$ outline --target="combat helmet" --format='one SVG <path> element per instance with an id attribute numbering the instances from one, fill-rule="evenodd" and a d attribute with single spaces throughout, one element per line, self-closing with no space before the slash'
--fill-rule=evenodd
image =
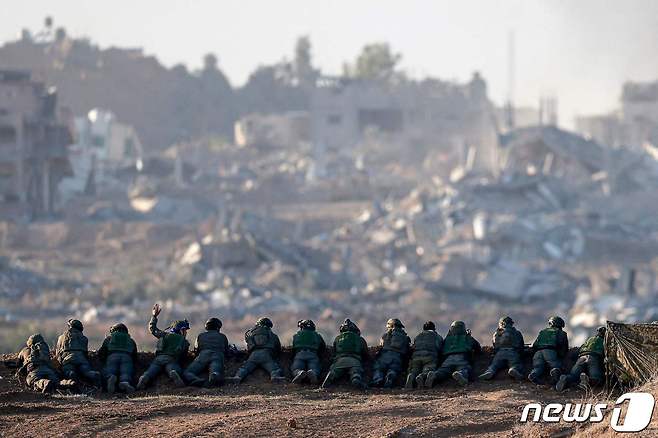
<path id="1" fill-rule="evenodd" d="M 315 331 L 316 327 L 314 321 L 308 319 L 306 320 L 299 320 L 298 323 L 298 327 L 301 329 L 305 329 Z"/>
<path id="2" fill-rule="evenodd" d="M 599 326 L 597 329 L 597 335 L 601 337 L 604 337 L 606 332 L 606 327 L 604 326 Z"/>
<path id="3" fill-rule="evenodd" d="M 510 327 L 514 325 L 514 322 L 511 317 L 507 316 L 503 316 L 505 317 L 500 318 L 499 323 L 499 327 L 502 328 Z"/>
<path id="4" fill-rule="evenodd" d="M 76 319 L 69 319 L 67 322 L 69 328 L 75 329 L 81 331 L 82 333 L 83 329 L 83 325 L 82 322 Z"/>
<path id="5" fill-rule="evenodd" d="M 117 323 L 110 327 L 110 333 L 118 333 L 116 332 L 128 333 L 128 330 L 126 325 L 122 323 Z"/>
<path id="6" fill-rule="evenodd" d="M 428 321 L 423 324 L 423 330 L 431 330 L 435 331 L 436 329 L 435 323 L 432 321 Z"/>
<path id="7" fill-rule="evenodd" d="M 222 321 L 219 319 L 215 317 L 211 317 L 206 321 L 205 325 L 205 329 L 210 331 L 213 330 L 220 330 L 222 326 Z"/>
<path id="8" fill-rule="evenodd" d="M 266 317 L 262 317 L 257 320 L 256 325 L 257 325 L 270 328 L 274 327 L 272 321 L 268 318 Z"/>
<path id="9" fill-rule="evenodd" d="M 563 328 L 565 327 L 565 323 L 563 319 L 561 317 L 557 316 L 553 316 L 549 318 L 548 323 L 549 327 L 559 328 Z"/>
<path id="10" fill-rule="evenodd" d="M 349 319 L 345 319 L 341 325 L 339 329 L 341 333 L 350 331 L 355 333 L 360 334 L 360 331 L 357 325 Z"/>
<path id="11" fill-rule="evenodd" d="M 389 319 L 386 324 L 387 329 L 402 328 L 404 328 L 404 326 L 400 320 L 396 318 L 391 318 L 393 319 Z"/>

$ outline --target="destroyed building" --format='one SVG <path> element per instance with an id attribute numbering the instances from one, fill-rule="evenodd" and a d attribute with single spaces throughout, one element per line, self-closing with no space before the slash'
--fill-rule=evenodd
<path id="1" fill-rule="evenodd" d="M 30 72 L 3 70 L 0 73 L 0 156 L 1 170 L 0 185 L 3 213 L 33 216 L 52 214 L 56 209 L 58 197 L 58 185 L 63 178 L 71 175 L 71 169 L 68 157 L 68 147 L 72 141 L 69 125 L 59 122 L 57 114 L 57 94 L 54 88 L 48 88 L 41 82 L 32 80 Z"/>

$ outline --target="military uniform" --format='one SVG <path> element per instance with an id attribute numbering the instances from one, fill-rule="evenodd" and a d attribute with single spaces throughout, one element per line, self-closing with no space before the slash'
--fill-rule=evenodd
<path id="1" fill-rule="evenodd" d="M 64 377 L 72 380 L 76 380 L 79 374 L 95 384 L 100 384 L 100 373 L 93 370 L 88 360 L 88 338 L 82 334 L 82 324 L 78 321 L 74 320 L 70 320 L 68 329 L 58 338 L 56 351 L 58 360 L 61 364 Z"/>
<path id="2" fill-rule="evenodd" d="M 479 377 L 485 380 L 492 379 L 500 369 L 507 368 L 509 376 L 519 379 L 523 377 L 523 366 L 521 357 L 524 347 L 524 340 L 522 334 L 513 325 L 512 319 L 508 317 L 500 320 L 499 326 L 493 335 L 494 356 L 490 365 L 484 373 Z"/>
<path id="3" fill-rule="evenodd" d="M 196 385 L 204 383 L 204 380 L 198 376 L 202 372 L 208 369 L 208 381 L 210 385 L 219 384 L 224 378 L 224 368 L 225 356 L 229 350 L 229 343 L 227 337 L 217 329 L 210 329 L 203 333 L 199 334 L 195 342 L 194 352 L 196 356 L 194 360 L 186 369 L 184 373 L 184 378 L 190 383 Z"/>
<path id="4" fill-rule="evenodd" d="M 49 347 L 40 334 L 36 334 L 29 337 L 25 346 L 19 353 L 18 360 L 19 374 L 26 373 L 26 382 L 28 386 L 34 390 L 44 392 L 52 392 L 58 385 L 60 381 L 59 376 L 55 370 L 51 360 Z"/>
<path id="5" fill-rule="evenodd" d="M 300 330 L 293 336 L 293 344 L 294 358 L 291 366 L 291 370 L 293 375 L 293 383 L 299 383 L 307 377 L 311 384 L 315 384 L 321 373 L 321 364 L 319 356 L 326 347 L 325 342 L 321 335 L 315 329 L 315 325 L 310 321 L 299 321 Z"/>
<path id="6" fill-rule="evenodd" d="M 368 347 L 364 338 L 360 336 L 360 331 L 356 325 L 347 319 L 341 327 L 341 332 L 335 339 L 333 344 L 334 350 L 334 357 L 329 371 L 321 387 L 325 388 L 336 380 L 341 378 L 344 374 L 348 374 L 352 385 L 359 388 L 365 388 L 363 362 L 368 359 Z"/>
<path id="7" fill-rule="evenodd" d="M 590 385 L 596 385 L 600 383 L 604 380 L 603 364 L 604 360 L 604 338 L 605 328 L 601 327 L 598 334 L 587 339 L 580 347 L 578 357 L 569 374 L 561 376 L 556 388 L 559 392 L 569 385 L 579 381 L 584 390 Z"/>
<path id="8" fill-rule="evenodd" d="M 156 347 L 156 356 L 146 371 L 140 378 L 138 385 L 138 389 L 144 389 L 149 382 L 156 378 L 163 368 L 175 385 L 181 387 L 184 383 L 181 377 L 182 373 L 180 362 L 187 354 L 189 349 L 189 343 L 183 335 L 172 330 L 160 330 L 157 326 L 158 321 L 157 316 L 152 316 L 149 322 L 149 330 L 152 335 L 158 339 Z"/>
<path id="9" fill-rule="evenodd" d="M 240 367 L 232 381 L 238 383 L 257 368 L 262 368 L 269 373 L 272 381 L 280 381 L 284 380 L 282 369 L 275 359 L 279 354 L 281 349 L 280 341 L 277 335 L 271 331 L 271 322 L 268 319 L 270 326 L 257 324 L 245 333 L 245 341 L 247 345 L 249 356 L 246 362 Z"/>
<path id="10" fill-rule="evenodd" d="M 467 332 L 464 323 L 459 321 L 453 323 L 443 343 L 442 354 L 445 359 L 439 368 L 428 375 L 426 385 L 430 387 L 437 381 L 441 381 L 451 376 L 460 384 L 465 385 L 468 383 L 472 368 L 471 364 L 473 355 L 479 353 L 481 349 L 480 344 Z"/>
<path id="11" fill-rule="evenodd" d="M 408 355 L 411 341 L 399 320 L 391 320 L 387 323 L 388 329 L 382 336 L 380 342 L 381 350 L 373 365 L 373 373 L 372 384 L 376 386 L 385 381 L 385 387 L 389 388 L 393 386 L 396 378 L 402 370 L 402 358 Z"/>
<path id="12" fill-rule="evenodd" d="M 104 379 L 106 379 L 108 392 L 112 394 L 118 381 L 119 388 L 128 393 L 135 391 L 131 384 L 133 378 L 134 368 L 134 364 L 137 354 L 137 345 L 128 332 L 126 327 L 122 324 L 118 324 L 111 329 L 110 335 L 106 337 L 98 351 L 99 358 L 105 361 L 105 366 L 103 370 Z"/>
<path id="13" fill-rule="evenodd" d="M 413 352 L 409 364 L 407 380 L 405 387 L 407 389 L 412 389 L 414 380 L 419 388 L 423 387 L 428 374 L 436 370 L 443 343 L 443 338 L 433 329 L 431 330 L 423 330 L 414 338 L 413 345 Z"/>
<path id="14" fill-rule="evenodd" d="M 568 339 L 567 335 L 562 329 L 564 322 L 559 318 L 560 323 L 541 330 L 533 344 L 534 353 L 532 361 L 533 369 L 527 378 L 534 383 L 538 383 L 538 379 L 544 372 L 548 364 L 551 378 L 555 381 L 558 379 L 561 373 L 562 362 L 568 351 Z M 555 318 L 550 319 L 548 324 L 554 324 L 550 322 Z"/>

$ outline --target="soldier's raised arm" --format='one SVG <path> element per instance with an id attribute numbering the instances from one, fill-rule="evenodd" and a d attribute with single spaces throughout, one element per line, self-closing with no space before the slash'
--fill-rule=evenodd
<path id="1" fill-rule="evenodd" d="M 158 317 L 161 311 L 159 304 L 154 304 L 152 311 L 152 316 L 149 322 L 149 331 L 153 336 L 157 338 L 161 338 L 167 335 L 165 331 L 161 330 L 157 327 Z"/>

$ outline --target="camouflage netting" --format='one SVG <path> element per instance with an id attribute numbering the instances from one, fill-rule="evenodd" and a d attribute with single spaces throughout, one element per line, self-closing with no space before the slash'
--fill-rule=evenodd
<path id="1" fill-rule="evenodd" d="M 658 368 L 658 324 L 629 324 L 617 323 L 608 321 L 605 341 L 606 363 L 606 373 L 609 386 L 619 385 L 623 387 L 636 386 L 646 382 L 656 375 Z"/>

